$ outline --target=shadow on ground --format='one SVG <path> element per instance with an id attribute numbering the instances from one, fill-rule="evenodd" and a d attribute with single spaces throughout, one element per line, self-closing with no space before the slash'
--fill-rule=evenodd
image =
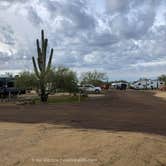
<path id="1" fill-rule="evenodd" d="M 111 91 L 106 97 L 91 99 L 80 104 L 68 104 L 46 105 L 8 106 L 0 106 L 0 122 L 30 123 L 44 123 L 65 125 L 69 127 L 84 129 L 88 129 L 105 130 L 109 132 L 116 131 L 142 132 L 144 133 L 166 135 L 166 102 L 159 98 L 153 96 L 153 93 L 148 92 L 132 91 Z"/>

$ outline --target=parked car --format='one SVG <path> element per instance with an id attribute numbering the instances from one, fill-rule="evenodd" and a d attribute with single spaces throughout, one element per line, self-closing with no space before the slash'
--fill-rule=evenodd
<path id="1" fill-rule="evenodd" d="M 0 96 L 3 96 L 1 95 L 6 96 L 10 95 L 14 96 L 19 95 L 26 94 L 26 90 L 25 89 L 21 89 L 13 87 L 9 88 L 4 87 L 0 87 Z"/>
<path id="2" fill-rule="evenodd" d="M 87 85 L 83 85 L 79 87 L 80 92 L 82 92 L 82 93 L 86 91 L 86 92 L 91 93 L 101 93 L 102 89 L 100 87 L 96 87 L 96 86 L 89 84 L 85 84 Z"/>
<path id="3" fill-rule="evenodd" d="M 111 87 L 115 89 L 122 90 L 126 90 L 128 86 L 128 84 L 127 83 L 119 82 L 117 83 L 112 83 L 112 86 Z"/>

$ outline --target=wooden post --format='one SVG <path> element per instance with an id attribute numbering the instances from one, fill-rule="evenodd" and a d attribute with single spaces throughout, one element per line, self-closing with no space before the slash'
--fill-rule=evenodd
<path id="1" fill-rule="evenodd" d="M 9 91 L 8 101 L 12 100 L 11 99 L 11 92 Z"/>
<path id="2" fill-rule="evenodd" d="M 81 93 L 79 91 L 78 100 L 79 104 L 81 101 Z"/>

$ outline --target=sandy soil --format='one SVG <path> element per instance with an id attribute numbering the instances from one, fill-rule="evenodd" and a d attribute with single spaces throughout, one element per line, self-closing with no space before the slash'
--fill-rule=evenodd
<path id="1" fill-rule="evenodd" d="M 155 96 L 158 97 L 162 98 L 162 99 L 166 100 L 166 92 L 164 91 L 156 91 Z"/>
<path id="2" fill-rule="evenodd" d="M 160 98 L 154 97 L 155 94 L 147 92 L 131 91 L 124 92 L 120 91 L 113 91 L 104 97 L 91 99 L 80 104 L 39 105 L 29 106 L 0 105 L 0 165 L 6 166 L 7 165 L 25 165 L 29 166 L 32 165 L 83 166 L 166 166 L 166 102 Z"/>

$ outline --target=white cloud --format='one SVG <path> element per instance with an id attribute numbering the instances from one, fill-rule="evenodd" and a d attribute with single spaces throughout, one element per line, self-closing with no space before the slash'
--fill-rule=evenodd
<path id="1" fill-rule="evenodd" d="M 151 61 L 153 62 L 148 62 L 142 63 L 132 64 L 131 67 L 148 67 L 159 66 L 163 65 L 161 66 L 165 65 L 164 66 L 166 65 L 166 60 L 161 60 L 163 61 L 153 61 L 155 62 Z"/>
<path id="2" fill-rule="evenodd" d="M 97 69 L 98 70 L 110 73 L 110 77 L 117 78 L 122 78 L 123 76 L 130 79 L 141 76 L 142 76 L 143 72 L 146 76 L 149 71 L 149 76 L 153 76 L 162 73 L 166 70 L 165 60 L 166 46 L 166 27 L 165 14 L 166 6 L 163 0 L 159 2 L 155 0 L 107 0 L 107 8 L 103 8 L 104 4 L 100 1 L 95 5 L 93 0 L 88 1 L 86 0 L 49 0 L 45 1 L 39 0 L 32 0 L 28 1 L 22 0 L 4 0 L 0 2 L 0 19 L 1 23 L 0 28 L 0 58 L 1 70 L 16 70 L 31 69 L 32 65 L 31 61 L 31 57 L 36 55 L 36 47 L 35 42 L 36 38 L 40 38 L 40 30 L 44 29 L 49 39 L 49 47 L 53 47 L 55 50 L 55 55 L 53 61 L 55 65 L 65 65 L 79 71 L 84 71 Z M 93 7 L 97 7 L 94 10 L 90 11 Z M 102 9 L 98 11 L 101 4 Z"/>

